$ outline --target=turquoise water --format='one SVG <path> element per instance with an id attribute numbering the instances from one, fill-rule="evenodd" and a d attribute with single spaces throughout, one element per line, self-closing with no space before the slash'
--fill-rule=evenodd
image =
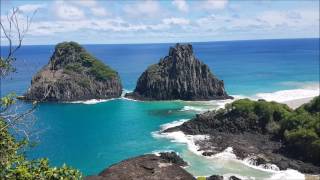
<path id="1" fill-rule="evenodd" d="M 37 120 L 32 129 L 34 133 L 32 140 L 38 142 L 37 146 L 28 151 L 28 158 L 48 157 L 53 165 L 60 165 L 64 163 L 80 169 L 85 174 L 95 174 L 112 164 L 132 156 L 166 150 L 175 150 L 191 165 L 186 169 L 196 175 L 225 174 L 231 173 L 263 178 L 271 174 L 245 166 L 239 162 L 230 160 L 212 159 L 203 158 L 189 151 L 186 145 L 182 143 L 176 143 L 164 138 L 155 138 L 152 132 L 158 131 L 161 125 L 182 119 L 191 119 L 198 111 L 184 109 L 188 106 L 211 109 L 216 107 L 216 101 L 208 104 L 177 101 L 151 102 L 141 102 L 122 99 L 116 99 L 107 102 L 95 104 L 41 103 L 34 114 Z M 272 92 L 285 89 L 298 88 L 302 83 L 319 82 L 319 39 L 296 39 L 290 40 L 237 41 L 227 42 L 193 43 L 196 56 L 207 64 L 217 76 L 225 81 L 227 90 L 230 94 L 250 96 L 260 92 Z M 101 59 L 119 72 L 125 89 L 130 90 L 134 88 L 137 79 L 147 66 L 158 61 L 162 57 L 168 53 L 168 49 L 171 44 L 138 44 L 136 45 L 85 45 L 89 52 Z M 24 46 L 18 54 L 17 73 L 2 81 L 2 94 L 14 91 L 21 95 L 28 88 L 32 75 L 40 69 L 48 60 L 53 51 L 53 46 Z M 30 104 L 21 103 L 22 109 L 27 108 Z M 6 46 L 0 49 L 5 50 Z"/>
<path id="2" fill-rule="evenodd" d="M 159 149 L 170 149 L 173 145 L 168 141 L 164 139 L 154 139 L 150 133 L 158 130 L 160 125 L 166 123 L 179 119 L 188 118 L 192 117 L 192 114 L 179 111 L 182 107 L 181 103 L 166 102 L 154 103 L 129 101 L 125 100 L 114 100 L 107 102 L 93 105 L 77 104 L 41 104 L 36 113 L 36 117 L 41 117 L 37 123 L 36 129 L 44 129 L 44 133 L 39 136 L 40 145 L 31 151 L 30 155 L 36 157 L 47 156 L 52 160 L 54 164 L 65 162 L 80 169 L 87 174 L 97 173 L 109 165 L 117 162 L 126 158 L 150 152 Z"/>

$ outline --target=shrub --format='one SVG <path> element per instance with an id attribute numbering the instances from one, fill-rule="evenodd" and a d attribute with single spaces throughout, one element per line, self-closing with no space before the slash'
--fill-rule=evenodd
<path id="1" fill-rule="evenodd" d="M 84 70 L 82 66 L 78 63 L 72 63 L 74 64 L 70 64 L 66 65 L 65 69 L 71 71 L 73 71 L 79 73 L 83 71 Z"/>
<path id="2" fill-rule="evenodd" d="M 320 111 L 320 96 L 319 96 L 315 98 L 309 103 L 307 103 L 299 108 L 299 109 L 303 109 L 311 113 L 319 113 Z"/>
<path id="3" fill-rule="evenodd" d="M 270 134 L 281 138 L 289 149 L 294 149 L 293 153 L 300 157 L 304 157 L 304 159 L 312 162 L 319 163 L 320 161 L 320 96 L 318 96 L 309 103 L 305 104 L 293 111 L 288 106 L 274 102 L 267 102 L 263 100 L 256 101 L 252 101 L 248 99 L 244 99 L 235 101 L 230 105 L 227 106 L 225 112 L 219 114 L 222 114 L 226 112 L 232 114 L 231 118 L 239 118 L 246 119 L 246 123 L 251 125 L 251 128 L 259 127 L 261 129 Z"/>
<path id="4" fill-rule="evenodd" d="M 70 50 L 68 49 L 73 49 L 77 52 L 79 52 L 84 51 L 84 50 L 81 45 L 75 42 L 71 41 L 72 42 L 66 42 L 58 43 L 55 48 L 56 50 L 56 51 L 61 49 L 65 49 Z"/>
<path id="5" fill-rule="evenodd" d="M 113 77 L 117 76 L 117 73 L 112 69 L 111 68 L 95 58 L 89 54 L 85 52 L 80 55 L 83 62 L 82 63 L 83 65 L 89 68 L 89 74 L 93 75 L 97 80 L 107 80 Z"/>

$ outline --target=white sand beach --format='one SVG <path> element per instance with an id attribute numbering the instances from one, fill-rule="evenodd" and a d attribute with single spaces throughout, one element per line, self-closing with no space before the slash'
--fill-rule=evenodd
<path id="1" fill-rule="evenodd" d="M 284 101 L 283 103 L 288 105 L 290 107 L 294 109 L 295 109 L 302 105 L 311 101 L 314 97 L 307 97 L 309 98 L 304 98 L 293 100 L 288 101 Z"/>

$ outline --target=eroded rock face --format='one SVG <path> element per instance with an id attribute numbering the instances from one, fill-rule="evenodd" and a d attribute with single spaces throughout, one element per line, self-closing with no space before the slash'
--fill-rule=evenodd
<path id="1" fill-rule="evenodd" d="M 88 180 L 129 180 L 127 179 L 134 180 L 195 180 L 195 178 L 185 170 L 178 165 L 186 164 L 181 158 L 174 153 L 160 153 L 160 157 L 153 154 L 144 155 L 129 159 L 123 161 L 117 164 L 111 166 L 103 171 L 97 176 L 89 176 L 84 179 Z"/>
<path id="2" fill-rule="evenodd" d="M 93 99 L 104 99 L 113 98 L 121 96 L 122 91 L 122 87 L 118 73 L 91 55 L 80 45 L 74 42 L 66 42 L 56 45 L 55 50 L 48 64 L 41 69 L 33 78 L 31 82 L 31 86 L 25 95 L 24 99 L 28 100 L 45 101 L 73 101 Z"/>
<path id="3" fill-rule="evenodd" d="M 133 93 L 126 94 L 126 97 L 142 100 L 173 100 L 177 99 L 186 100 L 204 100 L 223 99 L 232 98 L 226 92 L 224 88 L 224 82 L 213 75 L 208 66 L 197 59 L 193 53 L 192 45 L 188 44 L 185 45 L 177 44 L 169 49 L 169 55 L 164 58 L 157 64 L 152 65 L 142 74 L 138 80 L 137 85 Z"/>

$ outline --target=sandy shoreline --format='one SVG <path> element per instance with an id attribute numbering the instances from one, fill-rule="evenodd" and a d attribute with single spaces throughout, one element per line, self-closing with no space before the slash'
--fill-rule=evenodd
<path id="1" fill-rule="evenodd" d="M 311 101 L 314 97 L 307 97 L 309 98 L 304 98 L 293 100 L 281 102 L 285 104 L 286 104 L 290 107 L 294 109 L 295 109 L 302 105 Z"/>

